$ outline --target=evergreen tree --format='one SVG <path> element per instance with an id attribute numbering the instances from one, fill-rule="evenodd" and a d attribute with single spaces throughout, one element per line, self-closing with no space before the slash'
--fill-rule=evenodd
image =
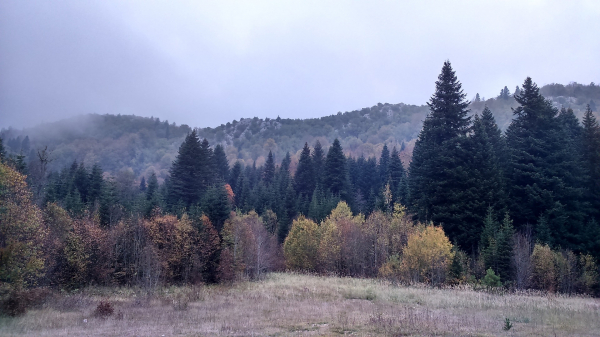
<path id="1" fill-rule="evenodd" d="M 389 174 L 390 154 L 386 144 L 384 144 L 381 154 L 379 162 L 379 187 L 383 186 L 388 182 Z"/>
<path id="2" fill-rule="evenodd" d="M 389 165 L 389 182 L 393 197 L 393 203 L 399 203 L 404 204 L 406 195 L 406 188 L 405 184 L 406 176 L 405 171 L 396 148 L 394 147 L 391 154 Z"/>
<path id="3" fill-rule="evenodd" d="M 327 190 L 336 195 L 345 196 L 347 192 L 348 184 L 347 177 L 346 158 L 344 154 L 339 140 L 336 138 L 329 150 L 326 159 L 324 169 L 324 184 Z"/>
<path id="4" fill-rule="evenodd" d="M 237 187 L 237 183 L 239 179 L 243 169 L 242 164 L 238 161 L 236 161 L 232 168 L 230 173 L 228 182 L 233 191 L 237 194 L 238 190 Z"/>
<path id="5" fill-rule="evenodd" d="M 202 151 L 198 138 L 194 129 L 186 138 L 180 147 L 178 154 L 170 170 L 170 180 L 167 203 L 172 210 L 180 205 L 187 208 L 199 202 L 201 194 L 201 190 L 204 186 L 201 176 L 207 172 L 201 172 L 198 162 L 205 155 Z"/>
<path id="6" fill-rule="evenodd" d="M 85 167 L 83 161 L 79 166 L 74 175 L 73 182 L 75 187 L 78 191 L 82 202 L 84 203 L 88 202 L 88 194 L 90 186 L 90 182 L 89 175 Z"/>
<path id="7" fill-rule="evenodd" d="M 315 173 L 313 169 L 313 165 L 312 160 L 310 154 L 310 150 L 306 142 L 301 152 L 296 171 L 294 178 L 296 190 L 299 195 L 303 196 L 307 196 L 312 194 L 315 188 Z"/>
<path id="8" fill-rule="evenodd" d="M 97 163 L 92 166 L 89 178 L 89 182 L 88 203 L 92 204 L 99 200 L 102 194 L 103 190 L 104 181 L 103 177 L 103 173 L 101 167 Z"/>
<path id="9" fill-rule="evenodd" d="M 221 233 L 225 220 L 229 217 L 231 210 L 226 191 L 223 185 L 214 185 L 208 189 L 203 198 L 202 203 L 202 211 L 206 214 L 217 231 L 217 232 Z"/>
<path id="10" fill-rule="evenodd" d="M 474 116 L 473 125 L 469 145 L 470 156 L 469 167 L 468 188 L 464 195 L 469 195 L 469 200 L 461 211 L 465 213 L 464 231 L 470 233 L 471 238 L 466 238 L 469 246 L 474 250 L 476 246 L 475 238 L 479 237 L 481 229 L 480 225 L 484 220 L 484 216 L 488 207 L 499 212 L 505 210 L 505 195 L 503 169 L 503 164 L 500 160 L 503 151 L 503 141 L 493 116 L 488 108 L 486 107 L 481 118 L 477 115 Z"/>
<path id="11" fill-rule="evenodd" d="M 148 183 L 145 195 L 147 201 L 148 200 L 152 200 L 156 193 L 158 193 L 159 187 L 158 180 L 156 175 L 155 172 L 151 172 L 151 174 L 148 180 Z"/>
<path id="12" fill-rule="evenodd" d="M 2 138 L 0 136 L 0 163 L 4 162 L 6 154 L 5 147 L 4 147 Z"/>
<path id="13" fill-rule="evenodd" d="M 588 198 L 592 211 L 590 215 L 596 219 L 600 219 L 600 127 L 589 105 L 588 104 L 583 120 L 582 141 L 583 161 L 587 176 L 587 180 L 585 184 L 588 188 Z"/>
<path id="14" fill-rule="evenodd" d="M 143 175 L 140 182 L 140 184 L 139 188 L 140 192 L 145 192 L 147 187 L 145 178 Z"/>
<path id="15" fill-rule="evenodd" d="M 528 77 L 524 82 L 521 94 L 515 97 L 520 106 L 514 110 L 515 117 L 506 132 L 508 156 L 507 180 L 509 189 L 511 214 L 517 226 L 522 227 L 528 224 L 543 224 L 539 219 L 544 219 L 552 236 L 548 241 L 553 241 L 565 248 L 576 250 L 581 248 L 581 236 L 583 207 L 582 200 L 583 191 L 577 181 L 580 174 L 576 137 L 573 133 L 573 125 L 578 123 L 570 116 L 557 117 L 558 111 L 539 92 L 539 87 Z"/>
<path id="16" fill-rule="evenodd" d="M 266 162 L 265 163 L 263 171 L 263 177 L 262 175 L 263 180 L 268 187 L 273 181 L 275 174 L 275 165 L 273 156 L 272 151 L 269 151 Z"/>
<path id="17" fill-rule="evenodd" d="M 202 195 L 211 185 L 215 183 L 218 175 L 216 171 L 214 154 L 212 149 L 210 148 L 209 143 L 206 138 L 200 143 L 199 155 L 196 159 L 196 164 L 198 168 L 198 176 L 200 180 L 200 195 Z"/>
<path id="18" fill-rule="evenodd" d="M 313 166 L 313 170 L 315 174 L 315 184 L 323 184 L 323 179 L 325 158 L 325 154 L 322 148 L 321 143 L 317 140 L 313 148 L 312 159 Z"/>
<path id="19" fill-rule="evenodd" d="M 498 99 L 508 100 L 511 97 L 509 89 L 508 89 L 506 85 L 501 91 L 499 97 L 498 95 Z"/>
<path id="20" fill-rule="evenodd" d="M 214 161 L 217 179 L 224 182 L 228 182 L 229 178 L 229 166 L 227 158 L 224 149 L 222 145 L 219 144 L 215 146 L 213 153 L 214 157 Z"/>
<path id="21" fill-rule="evenodd" d="M 471 216 L 463 211 L 470 196 L 464 194 L 469 191 L 470 175 L 468 162 L 472 154 L 469 150 L 466 136 L 470 126 L 470 119 L 467 115 L 469 102 L 465 100 L 466 94 L 464 94 L 449 61 L 446 61 L 436 83 L 436 90 L 428 103 L 430 112 L 423 124 L 423 128 L 416 142 L 410 167 L 409 186 L 411 198 L 411 209 L 419 221 L 432 221 L 443 226 L 444 230 L 451 240 L 456 242 L 462 247 L 472 249 L 469 239 L 473 234 L 463 228 L 465 221 L 462 217 Z"/>

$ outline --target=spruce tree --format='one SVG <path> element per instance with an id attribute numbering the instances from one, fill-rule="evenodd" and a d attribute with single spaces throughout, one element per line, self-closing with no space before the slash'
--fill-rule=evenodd
<path id="1" fill-rule="evenodd" d="M 188 209 L 193 205 L 199 202 L 201 194 L 201 189 L 204 188 L 201 174 L 207 173 L 200 170 L 198 163 L 203 154 L 198 137 L 194 129 L 185 139 L 180 148 L 177 156 L 170 170 L 170 181 L 167 202 L 169 207 L 173 209 L 180 205 Z"/>
<path id="2" fill-rule="evenodd" d="M 139 188 L 140 192 L 145 192 L 147 187 L 145 178 L 143 175 L 140 182 L 140 184 Z"/>
<path id="3" fill-rule="evenodd" d="M 273 155 L 271 151 L 269 151 L 269 153 L 263 169 L 263 175 L 262 177 L 265 184 L 265 185 L 269 186 L 272 182 L 274 178 L 275 174 L 275 165 Z"/>
<path id="4" fill-rule="evenodd" d="M 461 85 L 451 67 L 450 62 L 446 61 L 436 83 L 436 90 L 428 103 L 430 112 L 424 122 L 423 127 L 415 144 L 412 161 L 409 170 L 409 187 L 411 198 L 410 206 L 417 219 L 424 222 L 429 221 L 442 225 L 446 233 L 452 241 L 456 241 L 461 247 L 473 249 L 469 239 L 473 234 L 463 228 L 465 222 L 463 209 L 469 201 L 469 196 L 464 194 L 470 182 L 469 161 L 472 154 L 468 150 L 467 136 L 470 126 L 470 119 L 467 115 L 469 102 L 465 100 L 466 95 L 462 90 Z"/>
<path id="5" fill-rule="evenodd" d="M 230 173 L 229 176 L 228 183 L 236 195 L 238 191 L 237 184 L 243 169 L 242 164 L 238 161 L 236 161 L 232 168 Z"/>
<path id="6" fill-rule="evenodd" d="M 488 207 L 497 212 L 505 211 L 505 195 L 503 167 L 500 157 L 504 151 L 502 138 L 490 110 L 486 107 L 481 118 L 475 114 L 473 121 L 472 134 L 469 140 L 469 149 L 471 154 L 469 164 L 469 177 L 468 187 L 464 195 L 469 197 L 469 201 L 462 210 L 466 215 L 464 227 L 466 232 L 471 233 L 471 238 L 466 238 L 470 246 L 476 248 L 475 238 L 479 237 L 481 229 L 480 225 L 483 221 Z"/>
<path id="7" fill-rule="evenodd" d="M 213 153 L 214 158 L 214 162 L 216 173 L 217 179 L 223 182 L 228 182 L 229 178 L 229 166 L 228 162 L 223 146 L 219 144 L 215 146 Z"/>
<path id="8" fill-rule="evenodd" d="M 531 79 L 526 78 L 520 95 L 514 97 L 520 106 L 514 110 L 515 117 L 506 132 L 508 158 L 507 183 L 509 190 L 510 212 L 518 229 L 530 224 L 547 225 L 551 236 L 547 241 L 551 241 L 566 248 L 580 251 L 581 247 L 584 204 L 582 202 L 583 191 L 578 181 L 581 175 L 577 139 L 575 132 L 577 121 L 566 110 L 565 115 L 559 117 L 557 109 L 539 93 L 539 89 Z"/>
<path id="9" fill-rule="evenodd" d="M 347 177 L 346 158 L 340 143 L 337 137 L 328 151 L 324 167 L 324 177 L 323 181 L 326 189 L 336 195 L 345 195 L 347 192 L 348 184 Z"/>
<path id="10" fill-rule="evenodd" d="M 584 166 L 587 176 L 587 180 L 584 184 L 588 187 L 587 192 L 587 199 L 589 200 L 591 208 L 591 217 L 600 220 L 600 127 L 589 105 L 588 104 L 583 120 L 582 140 L 583 160 Z"/>
<path id="11" fill-rule="evenodd" d="M 383 186 L 388 182 L 389 174 L 390 154 L 388 149 L 387 144 L 384 144 L 380 157 L 378 169 L 379 169 L 379 187 Z"/>
<path id="12" fill-rule="evenodd" d="M 406 195 L 406 188 L 405 184 L 406 176 L 404 168 L 397 151 L 395 147 L 393 147 L 391 155 L 389 165 L 389 181 L 391 190 L 393 195 L 393 199 L 394 203 L 399 203 L 404 204 Z"/>
<path id="13" fill-rule="evenodd" d="M 216 182 L 218 176 L 216 170 L 215 160 L 213 151 L 210 147 L 209 143 L 206 138 L 200 143 L 199 155 L 196 159 L 196 163 L 198 174 L 200 181 L 200 196 L 212 185 Z"/>
<path id="14" fill-rule="evenodd" d="M 5 148 L 3 144 L 3 141 L 1 137 L 0 138 L 0 163 L 4 162 L 4 159 L 6 155 Z"/>
<path id="15" fill-rule="evenodd" d="M 321 143 L 317 140 L 313 148 L 312 156 L 313 170 L 315 174 L 315 185 L 323 183 L 322 179 L 324 170 L 325 156 Z"/>
<path id="16" fill-rule="evenodd" d="M 315 186 L 315 174 L 312 161 L 310 154 L 310 150 L 306 142 L 301 152 L 300 156 L 294 177 L 296 191 L 299 195 L 304 196 L 311 195 L 314 190 Z"/>
<path id="17" fill-rule="evenodd" d="M 103 177 L 103 173 L 101 167 L 97 163 L 93 165 L 90 174 L 89 181 L 89 185 L 88 200 L 91 205 L 100 199 L 103 189 L 104 181 Z"/>

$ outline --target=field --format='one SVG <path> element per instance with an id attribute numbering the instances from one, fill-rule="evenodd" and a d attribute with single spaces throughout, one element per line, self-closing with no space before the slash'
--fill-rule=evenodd
<path id="1" fill-rule="evenodd" d="M 467 289 L 437 289 L 416 286 L 412 287 L 396 286 L 380 280 L 314 276 L 285 273 L 273 273 L 260 282 L 244 282 L 229 286 L 174 287 L 149 292 L 131 288 L 90 288 L 75 294 L 54 296 L 42 306 L 16 318 L 0 317 L 0 335 L 5 336 L 270 336 L 315 336 L 319 335 L 398 336 L 600 336 L 600 299 L 534 294 L 495 294 Z M 115 312 L 106 318 L 96 317 L 94 313 L 99 301 L 109 301 Z M 507 317 L 513 327 L 504 331 Z"/>

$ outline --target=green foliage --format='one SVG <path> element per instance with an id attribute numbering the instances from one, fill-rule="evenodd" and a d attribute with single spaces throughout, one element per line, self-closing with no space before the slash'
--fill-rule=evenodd
<path id="1" fill-rule="evenodd" d="M 503 329 L 504 331 L 508 331 L 513 327 L 512 323 L 511 323 L 509 318 L 505 318 Z"/>
<path id="2" fill-rule="evenodd" d="M 423 128 L 416 142 L 410 167 L 410 179 L 409 183 L 411 198 L 411 207 L 419 221 L 431 221 L 443 225 L 447 234 L 463 248 L 473 249 L 470 239 L 477 234 L 469 229 L 475 227 L 474 220 L 469 218 L 470 211 L 456 212 L 457 208 L 463 210 L 469 207 L 467 201 L 473 197 L 468 194 L 471 180 L 471 175 L 468 162 L 473 155 L 469 151 L 466 135 L 471 124 L 468 115 L 468 102 L 460 84 L 449 62 L 446 60 L 436 83 L 436 90 L 428 103 L 430 112 L 423 124 Z M 464 231 L 460 229 L 464 227 L 468 229 Z"/>
<path id="3" fill-rule="evenodd" d="M 492 268 L 488 268 L 486 271 L 486 274 L 482 280 L 482 284 L 486 286 L 489 289 L 500 287 L 502 286 L 502 282 L 501 281 L 500 276 L 496 275 Z"/>

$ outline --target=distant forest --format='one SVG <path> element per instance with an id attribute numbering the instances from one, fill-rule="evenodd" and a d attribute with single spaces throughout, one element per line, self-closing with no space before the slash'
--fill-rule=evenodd
<path id="1" fill-rule="evenodd" d="M 289 153 L 291 159 L 290 168 L 295 170 L 304 142 L 313 145 L 318 140 L 326 150 L 336 138 L 340 141 L 346 155 L 357 158 L 361 156 L 378 158 L 385 143 L 389 149 L 395 146 L 399 151 L 403 162 L 406 166 L 411 158 L 413 146 L 429 110 L 427 105 L 417 106 L 413 105 L 380 103 L 371 107 L 314 119 L 246 118 L 228 123 L 215 128 L 196 128 L 197 136 L 201 139 L 206 138 L 212 146 L 220 144 L 225 150 L 230 166 L 240 160 L 244 166 L 264 165 L 270 150 L 278 162 Z M 49 160 L 48 170 L 57 171 L 75 161 L 90 166 L 97 163 L 108 173 L 114 176 L 118 174 L 132 174 L 138 180 L 155 172 L 160 182 L 168 176 L 170 167 L 185 136 L 193 130 L 190 126 L 180 125 L 164 120 L 127 115 L 99 115 L 91 114 L 76 117 L 27 129 L 19 130 L 3 126 L 0 134 L 7 152 L 14 155 L 23 155 L 26 162 L 35 166 L 38 159 L 37 152 L 46 148 Z M 595 113 L 600 102 L 600 87 L 594 84 L 585 85 L 572 82 L 568 85 L 551 84 L 541 87 L 540 92 L 558 108 L 571 108 L 579 119 L 583 118 L 587 103 Z M 498 90 L 498 96 L 487 98 L 474 95 L 471 99 L 469 115 L 480 114 L 486 105 L 492 112 L 500 129 L 506 130 L 513 118 L 512 110 L 519 105 L 512 95 L 519 90 L 505 87 Z"/>
<path id="2" fill-rule="evenodd" d="M 540 88 L 529 78 L 512 93 L 505 86 L 497 98 L 468 100 L 449 62 L 445 62 L 429 102 L 423 107 L 383 104 L 366 109 L 311 120 L 245 119 L 212 129 L 193 129 L 153 119 L 128 116 L 92 115 L 30 130 L 25 137 L 14 129 L 4 130 L 0 145 L 0 298 L 41 284 L 71 291 L 91 284 L 151 286 L 200 282 L 222 282 L 258 278 L 269 270 L 285 269 L 366 277 L 381 277 L 404 283 L 460 284 L 579 293 L 598 294 L 600 242 L 600 129 L 594 111 L 600 92 L 595 84 L 548 85 Z M 47 149 L 32 145 L 47 139 Z"/>

